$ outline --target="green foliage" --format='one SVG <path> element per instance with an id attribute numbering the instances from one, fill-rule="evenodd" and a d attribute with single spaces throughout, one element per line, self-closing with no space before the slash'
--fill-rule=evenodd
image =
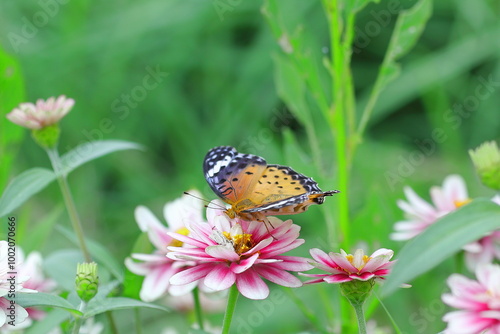
<path id="1" fill-rule="evenodd" d="M 480 239 L 490 232 L 500 229 L 500 206 L 488 199 L 477 199 L 469 204 L 443 217 L 430 226 L 414 239 L 403 247 L 399 253 L 397 263 L 383 288 L 383 293 L 387 295 L 393 292 L 402 284 L 410 281 L 414 278 L 430 270 L 459 251 L 467 244 Z"/>
<path id="2" fill-rule="evenodd" d="M 133 216 L 134 207 L 145 204 L 158 214 L 165 203 L 191 188 L 199 188 L 207 199 L 215 198 L 203 178 L 201 163 L 206 150 L 217 145 L 232 145 L 242 152 L 261 155 L 271 163 L 287 164 L 318 181 L 323 190 L 339 189 L 341 193 L 305 213 L 293 217 L 307 243 L 293 255 L 308 256 L 307 249 L 315 247 L 337 252 L 341 242 L 351 253 L 362 242 L 370 251 L 380 247 L 392 248 L 399 259 L 390 288 L 414 278 L 412 289 L 397 292 L 383 301 L 403 332 L 438 332 L 444 328 L 440 312 L 430 322 L 419 312 L 430 309 L 445 288 L 445 278 L 455 270 L 445 259 L 460 249 L 467 239 L 489 228 L 480 210 L 497 216 L 492 204 L 479 200 L 446 217 L 408 245 L 388 240 L 393 224 L 403 217 L 396 204 L 407 184 L 423 195 L 450 173 L 460 173 L 467 181 L 470 195 L 492 196 L 477 180 L 465 151 L 485 141 L 500 139 L 499 96 L 498 15 L 494 1 L 337 1 L 262 1 L 216 1 L 68 2 L 57 7 L 57 13 L 33 34 L 16 43 L 11 34 L 23 35 L 24 24 L 43 10 L 39 1 L 1 3 L 0 71 L 0 184 L 5 186 L 0 199 L 0 217 L 13 214 L 18 218 L 18 245 L 26 251 L 41 250 L 45 259 L 44 270 L 65 291 L 73 291 L 75 263 L 81 260 L 75 236 L 67 230 L 67 214 L 60 212 L 61 196 L 50 183 L 55 179 L 47 160 L 23 129 L 7 121 L 4 115 L 20 103 L 62 94 L 77 100 L 72 112 L 60 123 L 64 173 L 73 172 L 69 181 L 93 257 L 99 262 L 100 280 L 113 285 L 92 312 L 147 306 L 123 297 L 137 298 L 143 278 L 124 270 L 123 260 L 133 252 L 148 254 L 153 250 L 145 234 L 140 234 Z M 339 313 L 344 315 L 342 334 L 356 331 L 335 285 L 294 290 L 304 305 L 297 307 L 289 295 L 270 303 L 239 300 L 234 321 L 236 328 L 248 326 L 258 333 L 311 332 L 312 324 L 301 308 L 316 316 L 318 322 L 337 329 Z M 161 332 L 167 323 L 187 325 L 184 314 L 142 310 L 143 332 Z M 31 327 L 27 333 L 43 333 L 63 322 L 69 327 L 70 312 L 49 308 L 47 318 Z M 119 321 L 120 332 L 130 332 L 134 322 L 131 311 L 112 312 Z M 369 314 L 385 327 L 391 322 L 375 302 Z M 460 224 L 469 235 L 453 233 L 453 224 Z M 132 150 L 94 161 L 98 157 L 121 149 Z M 389 171 L 399 178 L 391 185 L 386 177 Z M 219 325 L 222 316 L 214 314 L 210 322 Z M 437 130 L 442 130 L 442 141 L 434 138 Z M 73 294 L 64 299 L 75 307 Z M 422 317 L 425 328 L 414 323 Z M 430 266 L 442 264 L 430 273 Z M 73 169 L 91 160 L 84 168 Z"/>
<path id="3" fill-rule="evenodd" d="M 49 184 L 57 178 L 53 171 L 41 168 L 34 168 L 24 172 L 13 179 L 4 191 L 0 199 L 0 218 L 10 213 L 34 195 L 45 188 Z M 79 166 L 87 162 L 116 151 L 131 149 L 141 149 L 141 145 L 124 141 L 110 140 L 108 141 L 98 141 L 86 143 L 65 154 L 62 158 L 63 173 L 66 175 Z"/>

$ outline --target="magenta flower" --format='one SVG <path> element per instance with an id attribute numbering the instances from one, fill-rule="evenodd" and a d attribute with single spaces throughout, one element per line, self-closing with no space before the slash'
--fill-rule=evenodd
<path id="1" fill-rule="evenodd" d="M 41 99 L 37 100 L 36 104 L 30 103 L 22 103 L 8 114 L 6 116 L 11 122 L 30 129 L 39 129 L 57 123 L 70 111 L 74 104 L 74 100 L 66 97 L 63 95 L 56 98 L 52 97 L 45 101 Z"/>
<path id="2" fill-rule="evenodd" d="M 165 256 L 169 251 L 167 246 L 182 246 L 182 242 L 169 235 L 169 232 L 176 232 L 180 235 L 188 234 L 190 232 L 185 228 L 185 224 L 192 222 L 201 222 L 203 219 L 201 215 L 202 211 L 202 201 L 187 195 L 183 195 L 181 198 L 166 204 L 164 208 L 164 216 L 170 227 L 164 226 L 154 215 L 150 210 L 142 206 L 137 207 L 135 211 L 135 218 L 141 230 L 148 233 L 148 236 L 151 242 L 156 248 L 153 254 L 139 254 L 135 253 L 125 260 L 125 264 L 128 269 L 134 273 L 145 277 L 140 293 L 140 298 L 145 301 L 152 302 L 168 292 L 170 295 L 180 295 L 188 292 L 194 288 L 197 284 L 192 284 L 184 286 L 172 286 L 169 282 L 170 277 L 186 267 L 194 264 L 193 262 L 183 261 L 175 261 Z M 197 196 L 202 196 L 196 191 L 190 191 L 190 193 Z M 142 262 L 136 262 L 131 259 L 137 260 Z"/>
<path id="3" fill-rule="evenodd" d="M 269 289 L 262 278 L 286 287 L 298 287 L 302 285 L 301 281 L 288 272 L 312 269 L 305 258 L 281 255 L 304 243 L 304 239 L 298 239 L 300 227 L 293 224 L 291 220 L 283 221 L 273 217 L 268 217 L 272 225 L 267 227 L 264 223 L 256 221 L 249 222 L 237 219 L 231 220 L 222 214 L 222 210 L 207 209 L 208 223 L 192 223 L 187 226 L 191 233 L 187 236 L 170 232 L 171 236 L 192 247 L 168 247 L 171 251 L 167 256 L 175 260 L 189 260 L 196 261 L 196 265 L 172 276 L 169 282 L 174 285 L 183 285 L 201 281 L 210 289 L 217 291 L 228 289 L 234 284 L 242 295 L 251 299 L 265 299 L 269 294 Z M 210 207 L 223 205 L 213 203 Z"/>
<path id="4" fill-rule="evenodd" d="M 408 201 L 399 200 L 396 204 L 406 213 L 407 219 L 403 221 L 398 222 L 393 226 L 396 232 L 391 234 L 390 238 L 394 240 L 407 240 L 412 238 L 419 234 L 439 218 L 448 213 L 469 202 L 467 191 L 464 180 L 459 175 L 449 175 L 444 181 L 442 187 L 432 187 L 430 191 L 432 200 L 432 204 L 430 204 L 417 195 L 411 188 L 405 187 L 404 191 Z"/>
<path id="5" fill-rule="evenodd" d="M 373 278 L 378 280 L 383 279 L 388 275 L 392 266 L 395 261 L 390 261 L 394 253 L 392 250 L 381 248 L 369 256 L 365 255 L 363 250 L 359 249 L 352 255 L 347 253 L 341 249 L 341 253 L 335 253 L 331 252 L 327 254 L 323 251 L 319 249 L 311 249 L 310 254 L 316 262 L 312 262 L 313 266 L 326 272 L 325 274 L 307 274 L 301 273 L 301 275 L 309 277 L 315 277 L 317 278 L 303 283 L 308 284 L 324 282 L 331 283 L 342 283 L 355 280 L 362 281 L 367 281 Z"/>
<path id="6" fill-rule="evenodd" d="M 448 284 L 451 290 L 451 294 L 443 294 L 442 301 L 450 306 L 461 310 L 448 313 L 442 319 L 449 324 L 444 333 L 451 334 L 478 334 L 482 333 L 495 334 L 500 334 L 500 266 L 491 264 L 483 264 L 477 267 L 476 272 L 477 281 L 458 274 L 451 275 L 448 279 Z"/>

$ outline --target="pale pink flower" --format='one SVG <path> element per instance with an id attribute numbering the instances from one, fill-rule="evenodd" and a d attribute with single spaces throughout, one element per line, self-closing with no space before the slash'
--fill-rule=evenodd
<path id="1" fill-rule="evenodd" d="M 463 248 L 465 251 L 465 258 L 466 264 L 470 271 L 474 271 L 476 267 L 480 264 L 485 263 L 492 263 L 494 259 L 500 260 L 500 230 L 497 230 L 475 242 L 468 244 Z M 500 205 L 500 195 L 497 195 L 492 198 L 493 203 Z"/>
<path id="2" fill-rule="evenodd" d="M 298 287 L 302 285 L 300 280 L 288 272 L 312 269 L 305 258 L 280 255 L 295 248 L 304 243 L 304 239 L 298 239 L 300 227 L 293 224 L 291 220 L 283 221 L 273 217 L 268 217 L 272 226 L 266 226 L 263 222 L 235 219 L 231 220 L 220 211 L 212 208 L 216 206 L 223 207 L 223 205 L 213 201 L 207 213 L 208 223 L 192 223 L 187 226 L 191 233 L 187 236 L 170 232 L 171 236 L 192 247 L 168 247 L 173 252 L 167 253 L 169 257 L 176 260 L 188 260 L 197 261 L 196 265 L 172 276 L 170 283 L 174 285 L 183 285 L 198 281 L 202 281 L 208 288 L 218 292 L 230 288 L 234 283 L 242 295 L 251 299 L 266 299 L 269 294 L 269 288 L 262 278 L 286 287 Z"/>
<path id="3" fill-rule="evenodd" d="M 28 312 L 21 306 L 17 304 L 11 304 L 11 301 L 4 297 L 0 297 L 0 333 L 8 333 L 12 331 L 29 327 L 32 323 L 28 316 Z"/>
<path id="4" fill-rule="evenodd" d="M 25 292 L 36 292 L 36 291 L 25 287 L 26 282 L 30 277 L 24 274 L 21 269 L 22 251 L 13 245 L 9 246 L 8 242 L 2 240 L 0 243 L 0 331 L 6 331 L 25 328 L 31 325 L 31 321 L 28 317 L 28 313 L 26 309 L 17 304 L 13 304 L 6 298 L 13 293 L 16 294 Z M 14 326 L 11 326 L 10 322 L 13 322 Z M 14 312 L 15 316 L 11 316 Z"/>
<path id="5" fill-rule="evenodd" d="M 354 280 L 367 281 L 373 278 L 380 280 L 385 278 L 389 273 L 391 268 L 395 261 L 390 261 L 394 253 L 392 250 L 383 248 L 376 251 L 369 256 L 365 255 L 363 250 L 359 249 L 352 255 L 347 253 L 341 249 L 341 253 L 335 253 L 331 252 L 327 255 L 324 251 L 315 248 L 310 250 L 310 254 L 316 262 L 312 262 L 313 266 L 326 272 L 323 274 L 307 274 L 301 273 L 301 275 L 309 277 L 315 277 L 317 278 L 303 283 L 308 284 L 325 282 L 330 283 L 342 283 Z"/>
<path id="6" fill-rule="evenodd" d="M 30 129 L 40 129 L 58 122 L 70 111 L 74 104 L 74 100 L 61 95 L 57 98 L 51 97 L 45 101 L 41 99 L 37 100 L 36 104 L 30 103 L 22 103 L 8 114 L 6 116 L 11 122 Z"/>
<path id="7" fill-rule="evenodd" d="M 129 270 L 138 275 L 145 276 L 140 293 L 140 298 L 145 301 L 149 302 L 157 299 L 168 292 L 170 295 L 180 295 L 190 291 L 197 285 L 195 284 L 184 286 L 172 286 L 169 282 L 170 277 L 193 263 L 186 261 L 175 261 L 165 256 L 169 251 L 167 246 L 182 245 L 182 242 L 169 235 L 169 232 L 177 232 L 180 234 L 187 234 L 189 231 L 185 228 L 185 224 L 192 222 L 199 222 L 203 221 L 202 214 L 202 202 L 198 199 L 184 194 L 182 197 L 172 202 L 166 204 L 164 208 L 164 216 L 169 226 L 163 225 L 154 215 L 150 210 L 142 206 L 137 207 L 135 211 L 135 217 L 141 231 L 148 233 L 148 237 L 156 249 L 153 254 L 141 254 L 135 253 L 125 260 L 125 265 Z M 198 197 L 202 196 L 196 191 L 190 191 L 190 193 Z M 137 260 L 142 262 L 136 262 L 131 259 Z"/>
<path id="8" fill-rule="evenodd" d="M 20 264 L 18 267 L 18 272 L 20 276 L 29 277 L 29 279 L 23 283 L 23 287 L 32 290 L 40 292 L 49 292 L 53 291 L 57 284 L 51 279 L 45 277 L 42 268 L 43 261 L 40 252 L 31 252 L 24 260 L 24 255 L 21 249 L 19 249 L 19 255 Z M 33 307 L 25 308 L 29 314 L 29 317 L 34 320 L 40 320 L 45 316 L 45 312 Z"/>
<path id="9" fill-rule="evenodd" d="M 449 277 L 447 282 L 451 290 L 451 294 L 444 294 L 442 297 L 443 302 L 460 310 L 447 313 L 442 319 L 448 323 L 447 327 L 444 333 L 449 334 L 500 334 L 500 266 L 491 264 L 482 264 L 476 268 L 476 276 L 477 280 L 470 279 L 460 274 L 454 274 Z"/>
<path id="10" fill-rule="evenodd" d="M 20 249 L 16 247 L 9 247 L 8 242 L 2 240 L 0 243 L 0 297 L 7 295 L 11 289 L 11 282 L 15 282 L 14 289 L 15 292 L 37 292 L 22 286 L 30 277 L 22 274 L 18 270 L 21 260 L 22 255 L 20 253 Z M 17 274 L 10 274 L 14 272 Z M 15 279 L 11 280 L 13 276 Z"/>
<path id="11" fill-rule="evenodd" d="M 409 187 L 405 187 L 404 191 L 408 201 L 399 200 L 396 204 L 406 213 L 407 220 L 397 222 L 394 226 L 396 232 L 391 234 L 390 238 L 394 240 L 407 240 L 412 238 L 419 234 L 432 224 L 439 218 L 465 204 L 471 200 L 468 197 L 466 186 L 463 178 L 457 175 L 451 175 L 445 178 L 442 187 L 433 186 L 430 191 L 432 204 L 428 203 L 420 197 Z"/>

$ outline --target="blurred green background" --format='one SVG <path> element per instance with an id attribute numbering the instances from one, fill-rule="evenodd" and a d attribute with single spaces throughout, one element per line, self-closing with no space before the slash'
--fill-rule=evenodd
<path id="1" fill-rule="evenodd" d="M 315 178 L 317 174 L 307 157 L 288 154 L 283 132 L 290 129 L 304 149 L 307 141 L 304 128 L 277 95 L 273 55 L 283 53 L 261 12 L 262 1 L 173 1 L 62 1 L 0 1 L 1 60 L 0 107 L 3 116 L 20 103 L 63 94 L 76 100 L 74 110 L 62 121 L 61 154 L 83 142 L 99 139 L 123 139 L 143 144 L 148 150 L 118 152 L 86 165 L 71 174 L 69 181 L 88 236 L 107 246 L 120 261 L 129 255 L 139 234 L 132 212 L 137 205 L 147 205 L 160 217 L 164 203 L 181 195 L 183 191 L 198 187 L 208 200 L 214 198 L 204 179 L 201 167 L 204 154 L 215 145 L 231 145 L 244 152 L 261 155 L 270 163 L 288 164 L 301 159 L 297 170 Z M 388 240 L 393 223 L 403 218 L 395 200 L 402 198 L 403 185 L 410 185 L 427 200 L 429 186 L 440 184 L 447 174 L 457 173 L 466 178 L 471 197 L 491 195 L 475 177 L 467 152 L 486 140 L 500 140 L 500 6 L 498 0 L 452 1 L 435 1 L 433 15 L 417 45 L 403 60 L 403 72 L 381 95 L 365 138 L 354 159 L 350 196 L 353 238 L 357 242 L 364 242 L 370 251 L 382 246 L 397 251 L 404 245 Z M 365 102 L 390 38 L 396 17 L 387 10 L 396 3 L 398 10 L 411 7 L 415 2 L 389 0 L 367 6 L 357 17 L 355 45 L 352 66 L 359 106 Z M 431 333 L 445 328 L 440 319 L 445 309 L 438 298 L 445 288 L 444 280 L 453 269 L 451 261 L 413 282 L 414 288 L 402 291 L 384 301 L 404 333 Z M 0 189 L 23 170 L 36 166 L 49 167 L 49 160 L 30 138 L 29 134 L 2 117 L 0 121 L 1 141 Z M 327 24 L 320 1 L 288 0 L 279 3 L 282 22 L 292 31 L 300 27 L 309 42 L 311 56 L 319 60 L 329 53 Z M 275 305 L 254 328 L 255 333 L 289 333 L 312 329 L 295 304 L 287 300 Z M 60 207 L 61 200 L 57 187 L 52 185 L 15 212 L 25 234 Z M 301 226 L 306 243 L 295 253 L 306 256 L 309 248 L 318 247 L 328 250 L 321 210 L 314 207 L 307 213 L 293 218 Z M 432 138 L 435 129 L 441 129 L 446 139 L 435 145 L 435 149 L 406 173 L 397 172 Z M 176 314 L 145 313 L 152 334 L 172 322 L 182 322 Z M 318 301 L 318 288 L 306 286 L 296 292 L 323 320 L 325 312 Z M 45 254 L 71 244 L 55 231 L 40 247 Z M 244 322 L 252 310 L 259 310 L 259 303 L 241 298 L 236 311 Z M 379 307 L 374 313 L 378 324 L 391 327 L 387 317 Z M 392 185 L 387 179 L 388 171 L 406 175 Z M 328 179 L 319 184 L 323 190 L 336 189 L 335 179 Z M 70 226 L 63 211 L 54 223 Z M 330 139 L 321 137 L 323 151 L 331 150 Z M 328 198 L 325 210 L 335 210 L 335 198 Z M 322 287 L 326 293 L 332 293 L 336 287 Z"/>

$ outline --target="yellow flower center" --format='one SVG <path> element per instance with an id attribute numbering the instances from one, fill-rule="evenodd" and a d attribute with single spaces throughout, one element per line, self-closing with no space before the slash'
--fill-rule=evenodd
<path id="1" fill-rule="evenodd" d="M 454 201 L 454 203 L 456 207 L 457 208 L 458 208 L 471 202 L 473 200 L 469 199 L 465 199 L 465 200 L 458 201 L 460 200 Z"/>
<path id="2" fill-rule="evenodd" d="M 356 264 L 354 262 L 354 256 L 350 254 L 346 256 L 346 259 L 355 267 L 359 270 L 363 269 L 363 268 L 371 259 L 372 258 L 368 256 L 363 254 L 362 263 Z"/>
<path id="3" fill-rule="evenodd" d="M 231 236 L 229 232 L 223 232 L 223 234 L 226 238 L 232 242 L 235 250 L 237 254 L 241 254 L 251 249 L 254 245 L 252 238 L 252 234 L 239 234 L 233 235 Z"/>
<path id="4" fill-rule="evenodd" d="M 189 236 L 189 230 L 185 227 L 183 227 L 175 231 L 176 233 L 187 236 L 188 234 Z M 183 245 L 183 242 L 175 239 L 170 242 L 169 246 L 180 247 Z"/>

